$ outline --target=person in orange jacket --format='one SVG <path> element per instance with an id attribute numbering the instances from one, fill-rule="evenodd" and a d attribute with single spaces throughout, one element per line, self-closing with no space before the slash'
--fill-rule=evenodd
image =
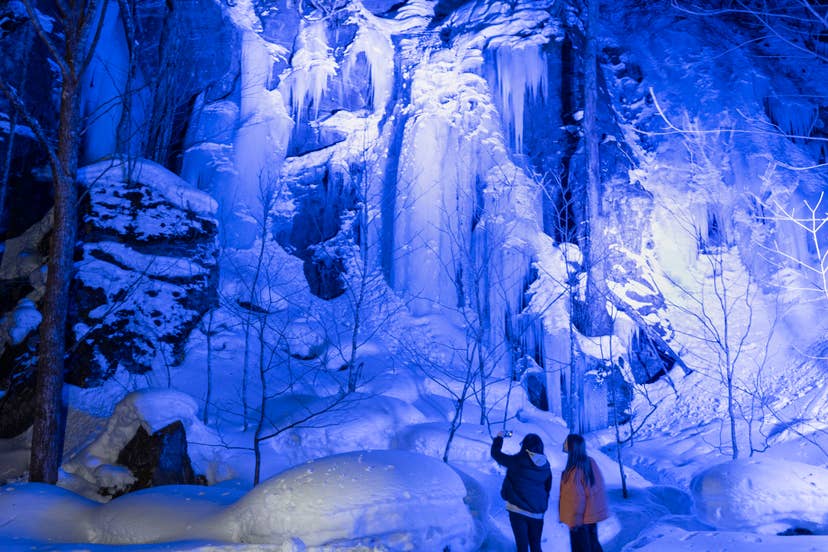
<path id="1" fill-rule="evenodd" d="M 603 552 L 597 534 L 597 523 L 609 517 L 608 501 L 603 476 L 595 461 L 586 454 L 585 438 L 577 434 L 569 434 L 564 443 L 563 450 L 568 453 L 567 464 L 561 476 L 559 506 L 559 519 L 570 528 L 571 552 Z"/>

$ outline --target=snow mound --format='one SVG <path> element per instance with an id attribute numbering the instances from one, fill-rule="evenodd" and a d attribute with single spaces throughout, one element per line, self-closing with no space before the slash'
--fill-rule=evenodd
<path id="1" fill-rule="evenodd" d="M 4 541 L 7 536 L 13 539 L 32 539 L 55 542 L 87 542 L 91 533 L 90 516 L 95 509 L 96 503 L 56 486 L 38 483 L 11 484 L 0 488 L 0 540 Z"/>
<path id="2" fill-rule="evenodd" d="M 384 550 L 442 550 L 448 547 L 454 552 L 476 550 L 474 523 L 464 501 L 466 491 L 461 479 L 451 468 L 436 459 L 408 452 L 388 450 L 345 453 L 320 459 L 288 470 L 256 487 L 226 513 L 238 522 L 238 533 L 233 540 L 247 543 L 280 542 L 300 539 L 305 546 L 336 547 L 360 546 L 379 547 Z"/>
<path id="3" fill-rule="evenodd" d="M 801 527 L 817 532 L 826 532 L 828 526 L 828 469 L 786 460 L 763 458 L 732 461 L 711 467 L 694 477 L 691 488 L 698 516 L 703 521 L 721 529 L 736 530 L 756 529 L 763 533 L 776 533 L 792 527 Z"/>
<path id="4" fill-rule="evenodd" d="M 91 542 L 103 544 L 136 544 L 170 542 L 185 540 L 209 539 L 219 541 L 226 541 L 227 529 L 220 524 L 213 523 L 213 517 L 222 512 L 226 506 L 239 498 L 240 493 L 232 489 L 198 486 L 173 485 L 147 489 L 124 495 L 98 507 L 91 518 Z"/>
<path id="5" fill-rule="evenodd" d="M 692 532 L 671 525 L 657 524 L 644 532 L 640 537 L 623 548 L 624 552 L 630 551 L 641 552 L 705 552 L 730 550 L 735 551 L 750 550 L 750 552 L 777 552 L 781 550 L 788 552 L 816 552 L 825 549 L 825 536 L 773 536 L 738 532 L 721 531 L 703 532 Z"/>

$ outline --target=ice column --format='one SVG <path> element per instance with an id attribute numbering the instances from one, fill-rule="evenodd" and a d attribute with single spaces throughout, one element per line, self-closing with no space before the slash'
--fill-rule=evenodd
<path id="1" fill-rule="evenodd" d="M 361 25 L 353 42 L 349 45 L 346 59 L 343 69 L 343 77 L 346 84 L 350 79 L 350 71 L 356 63 L 359 54 L 364 54 L 370 71 L 371 85 L 371 103 L 374 111 L 382 111 L 390 99 L 392 91 L 394 76 L 394 48 L 388 36 L 374 28 Z"/>
<path id="2" fill-rule="evenodd" d="M 83 142 L 84 149 L 82 162 L 92 162 L 115 153 L 120 146 L 131 147 L 131 153 L 136 153 L 139 146 L 137 136 L 132 138 L 132 144 L 116 144 L 116 138 L 118 125 L 123 112 L 123 96 L 128 75 L 128 50 L 121 23 L 117 4 L 109 4 L 101 31 L 100 43 L 89 66 L 83 75 L 82 102 L 83 114 L 87 125 Z M 130 115 L 134 128 L 140 127 L 141 101 L 134 101 Z M 134 90 L 141 90 L 141 76 L 137 75 L 138 82 L 132 84 Z"/>
<path id="3" fill-rule="evenodd" d="M 318 113 L 321 99 L 328 86 L 328 82 L 336 74 L 338 66 L 327 43 L 326 30 L 327 21 L 321 20 L 312 22 L 302 22 L 302 26 L 297 37 L 295 51 L 291 59 L 291 68 L 287 75 L 283 77 L 283 95 L 289 100 L 291 113 L 297 123 L 303 117 L 305 108 L 310 108 L 310 119 L 315 119 Z"/>
<path id="4" fill-rule="evenodd" d="M 496 99 L 506 130 L 509 135 L 515 152 L 522 153 L 523 143 L 525 102 L 527 93 L 545 99 L 548 94 L 548 82 L 547 59 L 542 44 L 534 44 L 527 42 L 500 46 L 495 52 L 496 87 Z"/>

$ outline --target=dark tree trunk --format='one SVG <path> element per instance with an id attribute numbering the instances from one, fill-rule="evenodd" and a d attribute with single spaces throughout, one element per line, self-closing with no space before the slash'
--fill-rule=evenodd
<path id="1" fill-rule="evenodd" d="M 40 328 L 36 392 L 36 409 L 33 430 L 30 467 L 30 481 L 56 484 L 62 450 L 64 428 L 62 392 L 65 354 L 65 333 L 69 299 L 69 286 L 72 277 L 75 240 L 77 225 L 77 196 L 76 181 L 78 152 L 79 80 L 75 74 L 65 75 L 62 88 L 57 152 L 60 165 L 53 176 L 54 194 L 53 229 L 49 246 L 48 272 Z"/>
<path id="2" fill-rule="evenodd" d="M 38 35 L 47 46 L 60 68 L 62 78 L 56 150 L 45 138 L 41 140 L 50 153 L 54 198 L 52 234 L 50 238 L 47 281 L 42 307 L 35 396 L 36 403 L 30 461 L 30 481 L 54 484 L 58 478 L 58 470 L 62 456 L 65 422 L 62 394 L 66 348 L 66 323 L 70 297 L 69 292 L 73 271 L 74 252 L 77 229 L 77 193 L 76 182 L 80 136 L 80 81 L 97 45 L 109 0 L 85 0 L 59 6 L 59 21 L 62 27 L 62 43 L 59 48 L 42 26 L 35 12 L 33 0 L 24 0 L 24 4 Z"/>

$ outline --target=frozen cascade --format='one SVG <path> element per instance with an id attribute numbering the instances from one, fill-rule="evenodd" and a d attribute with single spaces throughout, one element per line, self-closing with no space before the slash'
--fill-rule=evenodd
<path id="1" fill-rule="evenodd" d="M 435 304 L 453 307 L 457 304 L 457 269 L 461 265 L 464 255 L 470 255 L 471 219 L 478 197 L 476 182 L 480 171 L 476 164 L 482 161 L 477 135 L 491 133 L 496 115 L 485 94 L 485 83 L 475 75 L 426 67 L 417 69 L 412 80 L 412 104 L 416 106 L 418 115 L 408 120 L 404 132 L 398 171 L 398 185 L 395 211 L 398 215 L 395 224 L 395 247 L 403 249 L 403 255 L 395 254 L 394 277 L 395 287 L 414 296 L 413 312 L 424 315 Z M 461 111 L 460 105 L 473 106 Z"/>
<path id="2" fill-rule="evenodd" d="M 498 107 L 515 152 L 522 153 L 523 148 L 524 114 L 526 95 L 530 94 L 545 100 L 548 95 L 548 81 L 547 58 L 542 44 L 527 42 L 499 46 L 495 52 L 496 81 L 495 85 Z"/>
<path id="3" fill-rule="evenodd" d="M 348 47 L 346 58 L 343 68 L 343 79 L 347 84 L 350 80 L 350 72 L 357 62 L 359 54 L 363 54 L 370 69 L 371 105 L 374 111 L 383 111 L 391 97 L 394 77 L 394 47 L 388 35 L 366 22 L 362 22 L 353 41 Z M 318 99 L 314 101 L 314 105 L 318 105 Z"/>
<path id="4" fill-rule="evenodd" d="M 234 143 L 235 163 L 238 177 L 235 189 L 223 191 L 222 197 L 222 213 L 233 213 L 232 219 L 238 223 L 230 235 L 239 240 L 236 246 L 245 247 L 252 243 L 250 216 L 255 216 L 259 203 L 260 186 L 278 175 L 286 153 L 293 123 L 286 110 L 280 91 L 269 89 L 273 60 L 286 54 L 283 48 L 266 42 L 254 31 L 246 31 L 242 41 L 242 64 L 241 103 L 239 113 L 241 124 Z M 255 222 L 251 229 L 255 233 Z"/>
<path id="5" fill-rule="evenodd" d="M 457 71 L 454 65 L 436 55 L 434 59 L 422 63 L 412 75 L 411 102 L 414 114 L 406 123 L 400 157 L 396 203 L 394 283 L 396 289 L 414 298 L 409 304 L 414 315 L 424 315 L 441 308 L 451 309 L 471 307 L 487 332 L 485 340 L 489 356 L 504 374 L 510 364 L 509 337 L 517 342 L 535 343 L 535 336 L 525 335 L 514 318 L 526 305 L 527 273 L 535 256 L 534 237 L 541 234 L 538 191 L 532 180 L 509 160 L 498 115 L 485 80 L 475 73 Z"/>
<path id="6" fill-rule="evenodd" d="M 302 118 L 306 108 L 310 110 L 309 117 L 312 120 L 316 118 L 322 96 L 328 86 L 329 80 L 336 75 L 338 66 L 328 45 L 326 34 L 327 21 L 323 20 L 310 22 L 304 21 L 296 39 L 296 47 L 291 60 L 291 67 L 282 77 L 282 83 L 279 88 L 283 90 L 283 95 L 290 103 L 291 114 L 297 122 Z"/>

